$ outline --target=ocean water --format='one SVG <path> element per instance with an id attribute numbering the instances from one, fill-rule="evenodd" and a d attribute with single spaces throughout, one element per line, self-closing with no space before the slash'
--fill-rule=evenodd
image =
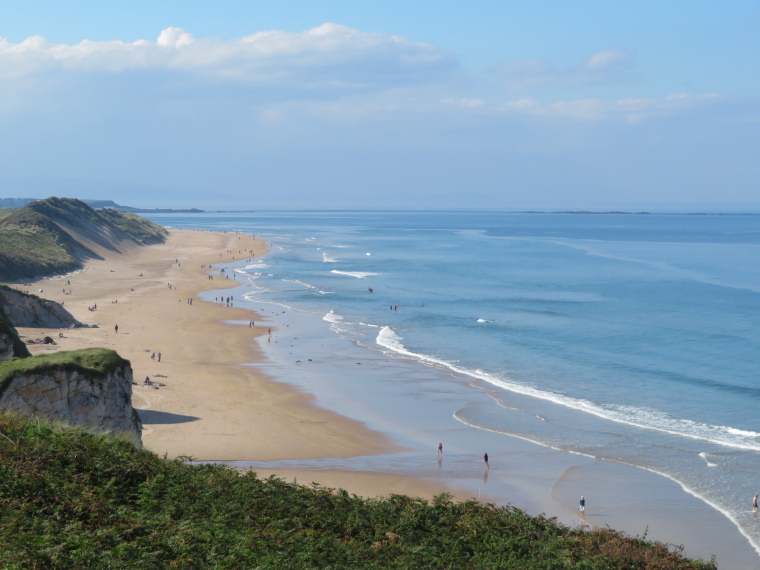
<path id="1" fill-rule="evenodd" d="M 250 233 L 269 240 L 272 250 L 265 258 L 240 263 L 236 271 L 252 307 L 288 308 L 361 349 L 417 371 L 404 389 L 419 395 L 430 388 L 424 369 L 444 374 L 462 387 L 450 412 L 458 422 L 487 432 L 520 437 L 546 446 L 628 464 L 664 474 L 729 517 L 760 552 L 760 530 L 750 508 L 752 495 L 759 493 L 760 438 L 760 215 L 600 215 L 476 212 L 261 212 L 184 215 L 158 214 L 146 216 L 164 226 Z M 356 409 L 371 408 L 357 396 Z M 372 394 L 371 385 L 356 391 Z"/>

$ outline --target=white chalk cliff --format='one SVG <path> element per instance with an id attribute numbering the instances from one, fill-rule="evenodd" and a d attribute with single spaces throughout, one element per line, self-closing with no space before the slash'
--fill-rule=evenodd
<path id="1" fill-rule="evenodd" d="M 102 374 L 95 374 L 87 370 L 61 369 L 23 372 L 11 378 L 0 396 L 0 409 L 15 411 L 27 416 L 40 416 L 97 432 L 127 436 L 140 446 L 142 426 L 138 416 L 131 403 L 132 387 L 132 370 L 128 364 Z"/>

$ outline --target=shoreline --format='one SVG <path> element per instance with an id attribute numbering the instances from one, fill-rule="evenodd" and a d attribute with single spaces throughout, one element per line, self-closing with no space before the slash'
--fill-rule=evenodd
<path id="1" fill-rule="evenodd" d="M 735 567 L 760 567 L 760 559 L 738 529 L 722 514 L 669 479 L 644 470 L 544 448 L 534 443 L 468 428 L 449 417 L 440 417 L 416 440 L 399 436 L 398 428 L 363 419 L 361 409 L 349 414 L 294 379 L 299 367 L 283 362 L 274 363 L 261 342 L 271 327 L 276 339 L 304 345 L 303 333 L 316 335 L 310 342 L 322 345 L 330 330 L 307 331 L 282 327 L 279 315 L 260 313 L 236 298 L 230 307 L 212 300 L 214 294 L 245 285 L 215 271 L 213 280 L 208 275 L 208 264 L 232 267 L 241 262 L 240 252 L 253 248 L 257 256 L 265 253 L 265 244 L 246 235 L 172 229 L 167 243 L 133 250 L 114 258 L 88 262 L 84 271 L 35 282 L 34 289 L 45 288 L 44 297 L 61 302 L 79 321 L 99 324 L 101 328 L 68 330 L 57 347 L 32 346 L 33 353 L 96 346 L 113 348 L 132 363 L 136 382 L 132 399 L 146 427 L 142 437 L 145 447 L 161 455 L 223 461 L 256 459 L 254 469 L 261 474 L 275 473 L 307 484 L 314 481 L 329 487 L 342 487 L 357 495 L 403 493 L 427 498 L 448 491 L 458 500 L 477 498 L 502 504 L 508 502 L 534 515 L 544 512 L 568 525 L 593 524 L 625 531 L 634 536 L 649 531 L 648 538 L 672 543 L 685 536 L 686 556 L 707 558 L 714 552 L 719 563 Z M 577 491 L 609 484 L 611 478 L 617 487 L 594 493 L 593 505 L 605 505 L 610 511 L 589 505 L 585 522 L 576 516 Z M 488 477 L 473 467 L 472 438 L 487 442 L 492 465 Z M 435 465 L 434 440 L 450 429 L 443 464 Z M 346 374 L 336 368 L 339 357 L 327 350 L 326 374 Z M 646 510 L 655 495 L 668 504 L 667 510 Z M 55 281 L 71 279 L 73 295 L 64 295 Z M 716 534 L 724 545 L 718 553 L 696 547 L 716 543 Z M 164 385 L 155 390 L 139 382 L 146 376 Z M 23 336 L 43 336 L 37 329 L 18 329 Z M 650 529 L 651 520 L 668 519 L 662 528 Z M 376 357 L 385 375 L 394 365 Z M 163 352 L 160 364 L 149 358 L 153 351 Z M 95 301 L 99 311 L 81 313 Z M 334 467 L 318 466 L 327 457 Z M 255 326 L 245 326 L 253 313 Z M 519 464 L 518 470 L 500 463 Z M 394 468 L 384 471 L 383 462 Z"/>
<path id="2" fill-rule="evenodd" d="M 246 309 L 219 303 L 201 301 L 197 294 L 204 291 L 228 291 L 237 285 L 232 275 L 220 276 L 217 268 L 211 280 L 208 265 L 246 260 L 242 250 L 252 249 L 257 257 L 267 251 L 264 242 L 243 234 L 172 229 L 166 243 L 133 248 L 125 253 L 87 262 L 84 270 L 44 279 L 18 289 L 44 290 L 40 295 L 63 304 L 80 322 L 99 327 L 66 330 L 55 346 L 31 345 L 32 354 L 99 346 L 113 349 L 131 362 L 134 374 L 133 405 L 144 418 L 143 444 L 150 450 L 169 457 L 190 456 L 209 460 L 252 457 L 274 459 L 283 457 L 306 458 L 324 455 L 344 456 L 383 452 L 397 448 L 381 434 L 366 431 L 361 423 L 341 417 L 313 405 L 313 396 L 271 379 L 246 362 L 255 364 L 260 357 L 251 346 L 253 338 L 265 334 L 269 326 L 255 318 L 255 327 L 226 325 L 231 319 L 248 323 L 252 314 Z M 28 339 L 46 335 L 42 329 L 17 328 L 20 334 Z M 143 380 L 146 376 L 161 386 L 145 386 Z M 149 355 L 161 352 L 160 363 Z M 95 303 L 97 311 L 87 310 Z"/>

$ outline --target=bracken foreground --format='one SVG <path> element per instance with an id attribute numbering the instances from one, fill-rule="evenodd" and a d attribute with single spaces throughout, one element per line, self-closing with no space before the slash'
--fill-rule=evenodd
<path id="1" fill-rule="evenodd" d="M 495 507 L 472 501 L 457 503 L 444 494 L 430 502 L 397 494 L 383 499 L 362 499 L 341 490 L 297 485 L 274 478 L 263 479 L 219 465 L 189 465 L 180 460 L 165 460 L 146 450 L 136 450 L 130 442 L 6 413 L 0 417 L 0 556 L 0 568 L 466 568 L 627 569 L 715 568 L 715 564 L 687 560 L 675 548 L 624 535 L 612 530 L 581 531 L 556 524 L 544 517 L 532 517 L 513 507 Z"/>

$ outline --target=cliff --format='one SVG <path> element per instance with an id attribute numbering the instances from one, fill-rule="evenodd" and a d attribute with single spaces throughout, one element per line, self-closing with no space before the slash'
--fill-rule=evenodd
<path id="1" fill-rule="evenodd" d="M 7 286 L 0 285 L 0 309 L 4 310 L 7 317 L 14 325 L 20 327 L 65 328 L 72 326 L 83 326 L 59 303 L 47 300 L 15 290 Z"/>
<path id="2" fill-rule="evenodd" d="M 30 354 L 24 343 L 20 339 L 16 331 L 0 303 L 0 362 L 10 360 L 16 357 L 28 357 Z"/>
<path id="3" fill-rule="evenodd" d="M 35 356 L 0 363 L 0 409 L 14 411 L 30 417 L 41 416 L 100 433 L 108 433 L 127 436 L 140 446 L 142 426 L 138 416 L 131 403 L 132 385 L 132 372 L 129 361 L 122 359 L 115 351 L 97 348 Z"/>

